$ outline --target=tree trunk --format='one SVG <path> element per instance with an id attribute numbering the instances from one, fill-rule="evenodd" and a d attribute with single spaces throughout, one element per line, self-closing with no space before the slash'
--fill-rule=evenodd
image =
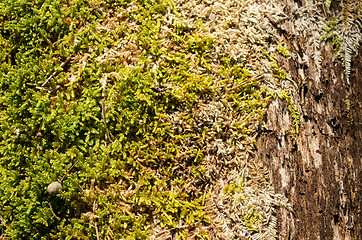
<path id="1" fill-rule="evenodd" d="M 296 13 L 297 9 L 303 6 L 307 2 L 282 0 L 278 2 L 283 4 L 289 20 L 277 25 L 281 35 L 296 54 L 308 61 L 303 63 L 291 59 L 284 62 L 284 67 L 299 84 L 290 90 L 294 101 L 300 114 L 300 130 L 299 134 L 294 135 L 289 132 L 290 126 L 289 114 L 286 104 L 278 99 L 269 106 L 266 122 L 266 130 L 259 137 L 257 141 L 258 149 L 258 157 L 268 168 L 270 172 L 270 179 L 276 191 L 286 196 L 293 206 L 294 214 L 280 208 L 278 215 L 279 221 L 279 239 L 357 239 L 361 231 L 361 165 L 362 85 L 360 80 L 362 71 L 362 48 L 357 49 L 359 54 L 352 59 L 350 75 L 346 76 L 342 61 L 333 60 L 333 46 L 331 41 L 327 41 L 325 45 L 321 47 L 321 61 L 319 67 L 313 55 L 315 51 L 310 44 L 312 36 L 303 37 L 297 34 L 295 29 Z M 331 11 L 338 8 L 332 4 Z"/>

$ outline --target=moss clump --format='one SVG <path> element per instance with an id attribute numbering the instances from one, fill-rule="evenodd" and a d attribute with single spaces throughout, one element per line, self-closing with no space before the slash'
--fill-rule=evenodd
<path id="1" fill-rule="evenodd" d="M 286 80 L 287 78 L 287 74 L 284 70 L 280 69 L 278 65 L 276 64 L 272 64 L 271 67 L 274 73 L 273 75 L 274 77 L 282 80 Z"/>
<path id="2" fill-rule="evenodd" d="M 263 222 L 263 218 L 257 211 L 251 210 L 248 213 L 241 217 L 244 222 L 246 227 L 248 227 L 251 231 L 258 232 L 258 230 L 255 225 L 255 224 L 259 224 Z"/>
<path id="3" fill-rule="evenodd" d="M 289 57 L 290 55 L 290 47 L 288 46 L 285 47 L 285 44 L 283 40 L 279 41 L 279 42 L 277 46 L 277 49 L 276 49 L 278 53 L 279 53 L 283 56 L 285 57 Z"/>
<path id="4" fill-rule="evenodd" d="M 157 40 L 161 15 L 170 5 L 156 1 L 148 2 L 118 2 L 114 5 L 103 2 L 78 1 L 72 4 L 59 1 L 49 3 L 43 1 L 31 6 L 24 3 L 19 5 L 14 1 L 2 6 L 1 49 L 2 53 L 0 114 L 2 134 L 0 138 L 1 192 L 0 214 L 6 224 L 0 227 L 1 233 L 14 239 L 65 239 L 71 237 L 79 239 L 98 235 L 103 238 L 130 239 L 145 239 L 150 233 L 150 226 L 157 220 L 159 226 L 173 228 L 181 220 L 188 224 L 198 221 L 209 221 L 203 210 L 202 195 L 193 196 L 186 190 L 184 177 L 181 173 L 192 167 L 198 174 L 191 173 L 190 180 L 195 181 L 203 176 L 198 169 L 202 154 L 201 150 L 191 152 L 184 165 L 174 169 L 183 159 L 179 153 L 180 146 L 192 136 L 178 134 L 167 123 L 164 113 L 193 105 L 199 97 L 213 90 L 208 88 L 210 79 L 188 74 L 176 77 L 175 72 L 186 71 L 188 62 L 182 62 L 180 68 L 170 72 L 161 72 L 173 64 L 174 55 L 167 55 L 166 67 L 158 67 L 155 73 L 150 66 L 163 52 Z M 46 194 L 46 185 L 61 177 L 69 166 L 79 158 L 80 162 L 64 182 L 64 189 L 55 197 Z M 107 20 L 112 11 L 120 11 L 131 7 L 134 11 L 125 11 L 117 26 L 109 26 Z M 101 99 L 105 99 L 106 121 L 114 142 L 108 146 L 102 116 Z M 158 93 L 154 88 L 162 83 L 161 78 L 183 87 Z M 211 46 L 201 41 L 194 46 L 199 55 Z M 139 54 L 128 57 L 124 51 L 128 47 Z M 127 47 L 120 49 L 116 47 L 127 43 Z M 54 212 L 60 218 L 60 222 L 53 216 Z M 53 206 L 51 212 L 48 207 L 48 202 Z M 66 64 L 62 64 L 68 58 L 72 59 Z M 14 7 L 19 14 L 12 13 Z M 89 184 L 93 178 L 93 187 Z M 133 30 L 127 27 L 133 25 Z"/>
<path id="5" fill-rule="evenodd" d="M 244 181 L 240 181 L 239 183 L 235 183 L 233 182 L 228 185 L 224 187 L 224 193 L 225 193 L 231 196 L 232 195 L 236 192 L 237 193 L 242 193 L 244 189 Z"/>
<path id="6" fill-rule="evenodd" d="M 207 227 L 211 220 L 207 211 L 210 187 L 217 177 L 211 167 L 230 166 L 220 156 L 230 153 L 225 144 L 236 147 L 248 146 L 243 152 L 252 151 L 254 146 L 251 135 L 255 133 L 265 113 L 270 96 L 260 82 L 260 76 L 253 73 L 250 69 L 227 56 L 215 66 L 211 54 L 217 44 L 214 39 L 196 30 L 203 23 L 194 23 L 194 28 L 180 21 L 169 21 L 162 16 L 175 11 L 173 3 L 169 1 L 64 1 L 37 1 L 34 5 L 14 0 L 0 4 L 0 130 L 0 216 L 4 224 L 0 225 L 0 234 L 15 239 L 145 239 L 171 229 L 178 239 L 186 239 L 190 228 L 197 223 Z M 76 160 L 80 161 L 63 182 L 63 189 L 57 196 L 49 196 L 45 187 L 59 179 Z M 249 230 L 254 231 L 253 227 L 260 219 L 257 211 L 253 209 L 242 218 Z M 229 194 L 242 191 L 242 185 L 232 185 L 224 190 Z M 225 162 L 212 165 L 208 159 L 210 152 Z M 218 151 L 209 144 L 219 142 Z M 108 139 L 103 116 L 110 134 Z M 205 232 L 199 235 L 207 238 Z"/>
<path id="7" fill-rule="evenodd" d="M 291 97 L 290 92 L 285 91 L 281 91 L 277 96 L 281 99 L 285 101 L 289 112 L 292 123 L 293 128 L 292 129 L 292 133 L 297 134 L 299 133 L 300 121 L 300 116 L 296 105 L 294 104 L 293 103 Z"/>

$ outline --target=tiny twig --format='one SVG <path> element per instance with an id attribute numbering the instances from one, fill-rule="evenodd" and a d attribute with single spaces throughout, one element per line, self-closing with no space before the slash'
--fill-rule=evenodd
<path id="1" fill-rule="evenodd" d="M 41 86 L 42 87 L 43 87 L 54 77 L 61 72 L 59 71 L 54 71 Z M 67 57 L 65 61 L 60 64 L 60 67 L 63 67 L 70 61 L 71 57 Z"/>
<path id="2" fill-rule="evenodd" d="M 327 14 L 325 9 L 325 5 L 323 4 L 322 3 L 322 8 L 324 13 L 324 17 L 327 18 Z"/>
<path id="3" fill-rule="evenodd" d="M 80 160 L 79 158 L 68 170 L 63 176 L 60 181 L 56 182 L 54 182 L 48 185 L 48 191 L 51 195 L 55 195 L 59 192 L 58 191 L 62 189 L 62 183 L 65 178 L 67 175 L 74 167 Z M 50 208 L 51 211 L 54 217 L 59 221 L 61 220 L 60 218 L 56 216 L 53 210 L 50 202 L 49 201 L 49 206 L 43 211 L 43 215 L 44 215 L 46 211 Z M 56 186 L 54 191 L 54 186 L 52 187 L 53 184 L 59 185 L 61 186 Z"/>
<path id="4" fill-rule="evenodd" d="M 79 161 L 81 159 L 78 159 L 69 169 L 63 176 L 61 180 L 58 182 L 62 183 L 62 182 L 66 176 L 73 168 Z"/>
<path id="5" fill-rule="evenodd" d="M 262 76 L 262 74 L 260 74 L 255 76 L 254 76 L 249 79 L 246 81 L 242 83 L 231 88 L 230 89 L 230 90 L 234 90 L 238 88 L 248 84 L 252 82 L 261 78 Z"/>
<path id="6" fill-rule="evenodd" d="M 106 133 L 108 138 L 111 143 L 113 142 L 113 141 L 110 136 L 108 130 L 106 123 L 105 112 L 105 105 L 104 101 L 106 100 L 102 99 L 102 104 L 101 102 L 102 106 L 102 116 L 105 128 Z"/>
<path id="7" fill-rule="evenodd" d="M 49 207 L 53 216 L 59 221 L 62 219 L 57 216 L 56 215 L 53 210 L 51 203 L 49 201 Z"/>
<path id="8" fill-rule="evenodd" d="M 0 221 L 3 226 L 7 227 L 6 223 L 5 222 L 5 221 L 1 215 L 0 216 Z"/>
<path id="9" fill-rule="evenodd" d="M 48 209 L 49 209 L 49 205 L 43 212 L 43 216 Z"/>
<path id="10" fill-rule="evenodd" d="M 99 240 L 99 235 L 98 228 L 96 222 L 94 222 L 94 228 L 95 226 L 97 240 Z"/>

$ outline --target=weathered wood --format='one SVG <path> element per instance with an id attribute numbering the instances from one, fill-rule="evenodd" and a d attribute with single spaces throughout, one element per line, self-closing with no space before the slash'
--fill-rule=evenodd
<path id="1" fill-rule="evenodd" d="M 294 215 L 281 208 L 278 214 L 280 239 L 358 239 L 361 232 L 361 188 L 362 170 L 361 165 L 362 127 L 362 84 L 361 80 L 362 72 L 362 47 L 359 48 L 359 54 L 352 59 L 351 73 L 348 84 L 341 61 L 332 61 L 332 43 L 328 42 L 322 50 L 322 58 L 320 78 L 312 59 L 304 65 L 292 59 L 284 62 L 284 66 L 295 80 L 302 79 L 298 87 L 291 89 L 293 98 L 301 115 L 300 133 L 294 138 L 288 131 L 290 127 L 289 113 L 285 104 L 281 100 L 276 100 L 270 104 L 266 119 L 266 130 L 258 137 L 258 157 L 270 171 L 270 179 L 277 192 L 285 195 L 293 205 Z M 301 55 L 306 54 L 310 56 L 313 54 L 308 45 L 308 38 L 285 38 L 292 50 Z M 285 5 L 285 10 L 289 17 L 289 21 L 284 22 L 282 27 L 289 29 L 291 33 L 295 33 L 293 26 L 293 13 L 299 5 L 294 2 L 280 0 L 280 3 Z"/>

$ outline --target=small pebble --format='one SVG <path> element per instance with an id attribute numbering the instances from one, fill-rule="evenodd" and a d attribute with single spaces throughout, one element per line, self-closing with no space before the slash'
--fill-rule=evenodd
<path id="1" fill-rule="evenodd" d="M 62 185 L 61 183 L 57 181 L 58 182 L 54 182 L 48 185 L 47 190 L 49 194 L 54 196 L 55 194 L 56 196 L 61 189 L 62 189 Z"/>

